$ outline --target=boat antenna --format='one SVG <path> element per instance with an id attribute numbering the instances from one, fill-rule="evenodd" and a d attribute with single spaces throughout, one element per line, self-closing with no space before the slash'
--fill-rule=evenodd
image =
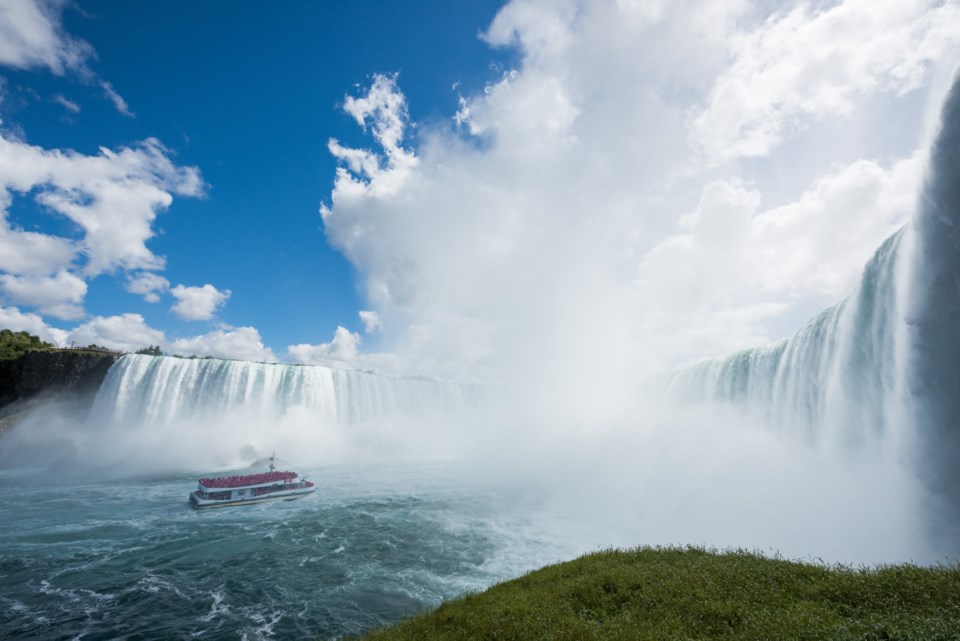
<path id="1" fill-rule="evenodd" d="M 275 451 L 274 451 L 271 456 L 269 460 L 270 460 L 270 464 L 269 469 L 272 473 L 275 469 Z"/>
<path id="2" fill-rule="evenodd" d="M 272 457 L 263 460 L 270 460 L 275 458 L 276 462 L 284 466 L 296 469 L 298 473 L 302 479 L 306 479 L 307 475 L 302 467 L 290 462 L 283 459 Z"/>

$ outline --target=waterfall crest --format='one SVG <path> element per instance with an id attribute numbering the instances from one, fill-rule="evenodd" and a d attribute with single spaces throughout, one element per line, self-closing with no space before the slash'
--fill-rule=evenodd
<path id="1" fill-rule="evenodd" d="M 264 418 L 281 417 L 293 411 L 306 411 L 319 422 L 346 426 L 390 416 L 413 417 L 439 412 L 462 411 L 476 403 L 479 394 L 476 386 L 397 377 L 319 366 L 273 364 L 214 359 L 190 359 L 136 355 L 126 355 L 111 368 L 96 397 L 90 421 L 130 425 L 165 424 L 196 414 L 217 416 L 233 412 Z"/>

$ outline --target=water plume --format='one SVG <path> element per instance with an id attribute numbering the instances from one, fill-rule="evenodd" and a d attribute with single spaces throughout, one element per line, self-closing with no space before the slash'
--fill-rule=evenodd
<path id="1" fill-rule="evenodd" d="M 125 355 L 111 368 L 99 390 L 87 417 L 81 421 L 54 408 L 25 420 L 3 444 L 0 455 L 6 464 L 30 462 L 43 466 L 54 460 L 59 469 L 107 470 L 110 475 L 122 475 L 225 468 L 246 465 L 260 454 L 276 451 L 304 466 L 404 457 L 447 457 L 453 454 L 449 416 L 455 415 L 462 421 L 481 400 L 479 387 L 316 366 L 272 364 L 222 360 Z M 43 444 L 59 443 L 57 450 L 47 450 Z M 411 427 L 416 426 L 417 439 L 410 439 Z M 61 452 L 51 460 L 50 451 Z"/>
<path id="2" fill-rule="evenodd" d="M 432 257 L 461 271 L 447 289 L 477 315 L 488 319 L 502 377 L 498 383 L 477 386 L 330 368 L 127 355 L 111 369 L 85 422 L 31 418 L 0 443 L 3 464 L 28 461 L 65 466 L 83 461 L 120 475 L 155 470 L 209 470 L 245 464 L 253 454 L 273 451 L 307 466 L 444 458 L 458 460 L 458 472 L 530 498 L 531 514 L 542 509 L 571 520 L 571 530 L 588 523 L 589 544 L 696 543 L 753 547 L 847 562 L 930 561 L 957 554 L 958 452 L 956 367 L 960 363 L 958 261 L 960 84 L 950 92 L 914 220 L 876 249 L 851 297 L 823 312 L 790 338 L 664 375 L 653 384 L 640 382 L 652 367 L 641 355 L 661 337 L 631 333 L 634 309 L 598 254 L 606 241 L 578 233 L 549 246 L 547 267 L 519 272 L 506 288 L 474 288 L 464 261 L 445 255 Z M 423 336 L 454 348 L 468 343 L 439 324 L 418 327 Z M 443 286 L 412 293 L 436 302 L 436 318 L 443 319 Z M 43 439 L 64 444 L 54 461 L 40 455 Z M 442 268 L 425 270 L 443 281 Z"/>
<path id="3" fill-rule="evenodd" d="M 675 404 L 705 403 L 735 406 L 775 430 L 797 433 L 802 439 L 818 447 L 835 448 L 851 456 L 885 458 L 909 469 L 928 491 L 917 506 L 939 551 L 952 557 L 960 556 L 960 473 L 960 385 L 956 373 L 960 360 L 960 334 L 956 331 L 960 313 L 960 79 L 955 79 L 942 111 L 940 128 L 930 154 L 926 178 L 912 222 L 882 244 L 865 268 L 858 287 L 850 297 L 821 314 L 794 335 L 769 346 L 744 351 L 684 369 L 664 380 L 664 393 Z"/>

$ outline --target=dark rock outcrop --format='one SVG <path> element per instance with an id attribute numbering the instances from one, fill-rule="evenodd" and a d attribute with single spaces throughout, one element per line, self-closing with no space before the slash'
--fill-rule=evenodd
<path id="1" fill-rule="evenodd" d="M 73 350 L 29 351 L 18 359 L 0 362 L 0 408 L 13 402 L 40 396 L 51 396 L 67 393 L 79 396 L 94 396 L 110 367 L 121 355 L 116 353 Z"/>

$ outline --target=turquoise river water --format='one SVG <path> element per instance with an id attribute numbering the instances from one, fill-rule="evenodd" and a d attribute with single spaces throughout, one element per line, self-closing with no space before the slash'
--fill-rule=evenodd
<path id="1" fill-rule="evenodd" d="M 576 553 L 585 542 L 570 536 L 570 526 L 532 513 L 515 494 L 465 485 L 450 464 L 336 467 L 308 473 L 320 488 L 313 496 L 295 501 L 196 512 L 185 502 L 197 476 L 146 478 L 93 482 L 51 482 L 43 477 L 7 473 L 0 480 L 0 639 L 287 639 L 338 638 L 386 624 L 450 598 Z M 559 528 L 567 532 L 563 545 L 551 537 Z"/>

